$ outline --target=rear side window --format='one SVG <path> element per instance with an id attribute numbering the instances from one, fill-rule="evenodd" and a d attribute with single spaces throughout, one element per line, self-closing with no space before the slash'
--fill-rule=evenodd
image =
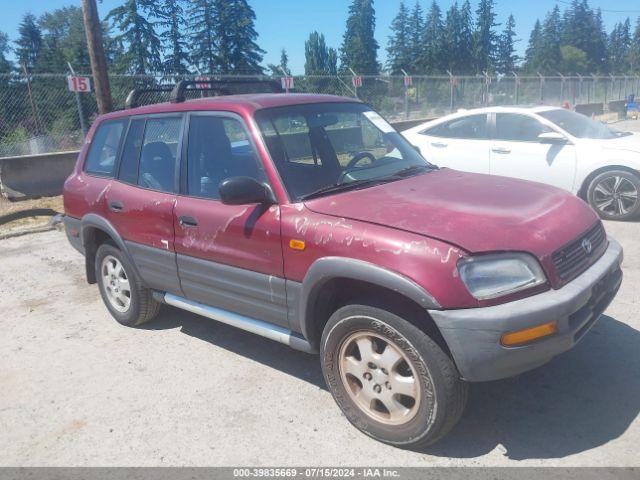
<path id="1" fill-rule="evenodd" d="M 128 131 L 121 155 L 119 175 L 119 179 L 127 183 L 137 185 L 139 160 L 144 131 L 145 119 L 132 119 Z"/>
<path id="2" fill-rule="evenodd" d="M 487 139 L 487 114 L 478 114 L 463 117 L 452 120 L 436 126 L 420 133 L 426 135 L 447 138 L 472 139 Z"/>
<path id="3" fill-rule="evenodd" d="M 536 119 L 525 115 L 505 113 L 496 113 L 496 128 L 495 139 L 506 141 L 527 141 L 531 142 L 538 141 L 538 136 L 543 133 L 551 132 L 551 129 L 544 125 Z"/>
<path id="4" fill-rule="evenodd" d="M 146 122 L 140 157 L 137 185 L 151 189 L 166 192 L 175 192 L 176 161 L 182 121 L 182 117 L 173 117 L 169 118 L 150 118 Z"/>
<path id="5" fill-rule="evenodd" d="M 123 132 L 129 119 L 121 119 L 102 122 L 98 127 L 94 135 L 85 163 L 85 171 L 88 173 L 110 177 L 114 175 L 117 156 Z"/>
<path id="6" fill-rule="evenodd" d="M 266 182 L 266 176 L 258 159 L 245 129 L 240 121 L 232 118 L 208 115 L 192 115 L 189 124 L 187 159 L 187 193 L 192 196 L 215 199 L 219 199 L 218 186 L 222 180 L 236 176 L 247 176 L 262 182 Z"/>

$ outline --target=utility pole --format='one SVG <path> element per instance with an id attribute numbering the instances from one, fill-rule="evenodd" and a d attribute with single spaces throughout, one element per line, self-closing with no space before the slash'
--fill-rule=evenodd
<path id="1" fill-rule="evenodd" d="M 103 46 L 102 29 L 95 0 L 82 0 L 82 5 L 84 25 L 95 89 L 99 114 L 104 114 L 112 111 L 112 101 L 105 56 Z"/>

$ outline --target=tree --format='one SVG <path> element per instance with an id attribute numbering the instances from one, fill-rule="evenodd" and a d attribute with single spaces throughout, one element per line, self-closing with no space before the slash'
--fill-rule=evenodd
<path id="1" fill-rule="evenodd" d="M 272 76 L 279 76 L 283 75 L 290 76 L 291 72 L 288 66 L 288 56 L 286 50 L 283 48 L 281 51 L 280 61 L 279 64 L 268 64 L 267 67 L 270 71 Z"/>
<path id="2" fill-rule="evenodd" d="M 497 70 L 501 73 L 506 74 L 515 70 L 517 64 L 519 59 L 515 52 L 516 35 L 515 30 L 515 20 L 512 14 L 508 18 L 508 19 L 504 30 L 498 39 L 497 46 L 496 64 Z"/>
<path id="3" fill-rule="evenodd" d="M 561 65 L 561 54 L 560 49 L 562 38 L 562 19 L 557 4 L 546 16 L 542 26 L 542 30 L 539 55 L 536 70 L 545 73 L 556 74 Z"/>
<path id="4" fill-rule="evenodd" d="M 444 57 L 444 66 L 446 70 L 453 72 L 461 72 L 459 56 L 461 52 L 460 39 L 461 41 L 461 27 L 460 14 L 458 8 L 457 3 L 453 3 L 446 12 L 443 26 L 442 45 L 443 50 L 448 53 Z"/>
<path id="5" fill-rule="evenodd" d="M 499 25 L 495 23 L 494 0 L 480 0 L 476 13 L 477 18 L 476 23 L 476 29 L 474 33 L 474 49 L 477 73 L 489 71 L 493 68 L 495 61 L 495 48 L 497 40 L 497 36 L 495 32 L 495 27 Z"/>
<path id="6" fill-rule="evenodd" d="M 418 59 L 423 45 L 424 23 L 422 8 L 418 0 L 416 2 L 408 20 L 407 35 L 408 35 L 407 44 L 410 60 L 410 65 L 414 65 Z"/>
<path id="7" fill-rule="evenodd" d="M 188 11 L 189 20 L 188 27 L 190 34 L 191 49 L 190 54 L 192 63 L 201 69 L 206 73 L 215 73 L 216 69 L 216 52 L 217 48 L 214 38 L 216 28 L 215 11 L 215 0 L 192 0 L 190 9 Z"/>
<path id="8" fill-rule="evenodd" d="M 442 72 L 444 65 L 443 56 L 443 28 L 441 12 L 440 8 L 435 0 L 433 0 L 426 17 L 423 36 L 423 47 L 417 63 L 423 72 L 432 73 Z"/>
<path id="9" fill-rule="evenodd" d="M 164 46 L 165 53 L 162 65 L 164 73 L 173 74 L 186 74 L 190 72 L 187 66 L 189 63 L 189 59 L 186 42 L 184 39 L 183 32 L 185 25 L 184 14 L 184 10 L 182 6 L 182 0 L 163 0 L 158 11 L 159 25 L 165 29 L 160 36 L 161 41 Z"/>
<path id="10" fill-rule="evenodd" d="M 9 44 L 9 38 L 6 33 L 0 31 L 0 74 L 9 73 L 13 69 L 13 65 L 11 61 L 7 57 L 11 51 Z"/>
<path id="11" fill-rule="evenodd" d="M 19 27 L 19 36 L 15 43 L 16 47 L 15 52 L 20 65 L 24 65 L 29 72 L 35 70 L 42 50 L 42 33 L 36 22 L 36 17 L 30 13 L 26 13 Z"/>
<path id="12" fill-rule="evenodd" d="M 570 45 L 565 45 L 561 47 L 562 69 L 566 72 L 586 73 L 588 69 L 588 60 L 586 52 L 585 52 L 578 48 Z"/>
<path id="13" fill-rule="evenodd" d="M 543 54 L 541 46 L 542 44 L 542 26 L 540 21 L 537 19 L 531 32 L 527 48 L 525 54 L 525 66 L 527 71 L 532 72 L 537 71 L 540 63 L 540 59 Z"/>
<path id="14" fill-rule="evenodd" d="M 379 65 L 377 59 L 377 51 L 379 46 L 374 36 L 375 26 L 375 11 L 373 5 L 373 0 L 353 0 L 349 8 L 349 12 L 346 24 L 346 30 L 343 37 L 343 42 L 340 51 L 341 70 L 346 71 L 350 68 L 359 74 L 377 74 L 379 70 Z"/>
<path id="15" fill-rule="evenodd" d="M 260 64 L 263 58 L 264 51 L 256 43 L 258 35 L 255 29 L 255 12 L 246 0 L 216 0 L 217 9 L 215 20 L 218 41 L 217 60 L 220 73 L 225 74 L 263 74 L 263 69 Z"/>
<path id="16" fill-rule="evenodd" d="M 388 59 L 387 66 L 391 73 L 395 75 L 402 74 L 402 69 L 407 70 L 412 62 L 412 54 L 410 42 L 409 21 L 409 14 L 404 2 L 401 0 L 398 13 L 392 22 L 391 27 L 392 34 L 389 38 L 387 49 Z"/>
<path id="17" fill-rule="evenodd" d="M 624 21 L 615 25 L 609 37 L 608 50 L 608 65 L 612 73 L 627 73 L 630 68 L 630 54 L 632 41 L 630 20 L 628 18 Z"/>
<path id="18" fill-rule="evenodd" d="M 631 44 L 629 56 L 629 62 L 630 72 L 636 72 L 640 67 L 640 16 L 637 20 L 636 25 Z"/>
<path id="19" fill-rule="evenodd" d="M 42 33 L 43 45 L 38 63 L 38 70 L 49 73 L 59 73 L 68 72 L 67 61 L 71 64 L 76 71 L 83 72 L 90 72 L 90 62 L 81 8 L 74 6 L 60 8 L 44 14 L 40 17 L 38 24 Z"/>
<path id="20" fill-rule="evenodd" d="M 125 70 L 131 73 L 142 75 L 161 71 L 162 67 L 161 56 L 161 44 L 160 39 L 155 29 L 155 23 L 151 18 L 159 16 L 159 9 L 155 0 L 127 0 L 124 4 L 111 10 L 107 15 L 106 19 L 113 22 L 113 26 L 121 32 L 113 38 L 122 42 L 125 47 L 125 51 L 120 60 Z"/>
<path id="21" fill-rule="evenodd" d="M 315 31 L 310 34 L 308 39 L 305 43 L 305 66 L 304 64 L 305 75 L 337 75 L 337 53 L 335 49 L 326 47 L 324 35 Z"/>
<path id="22" fill-rule="evenodd" d="M 471 6 L 469 0 L 465 0 L 460 10 L 459 51 L 459 65 L 458 72 L 462 74 L 467 73 L 473 73 L 475 68 L 474 61 L 474 43 L 473 22 L 473 18 Z"/>

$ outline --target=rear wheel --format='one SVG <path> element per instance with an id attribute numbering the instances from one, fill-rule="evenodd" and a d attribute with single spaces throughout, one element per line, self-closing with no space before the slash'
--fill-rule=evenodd
<path id="1" fill-rule="evenodd" d="M 115 245 L 109 242 L 104 242 L 98 249 L 96 253 L 95 266 L 97 281 L 102 298 L 106 306 L 114 318 L 120 323 L 127 326 L 136 326 L 152 319 L 156 316 L 161 305 L 153 299 L 151 290 L 143 286 L 133 273 L 132 266 L 126 257 Z"/>
<path id="2" fill-rule="evenodd" d="M 449 432 L 462 415 L 467 397 L 467 384 L 461 380 L 453 362 L 437 343 L 414 325 L 385 309 L 362 304 L 344 306 L 332 315 L 324 330 L 321 343 L 321 353 L 323 374 L 334 398 L 350 422 L 364 433 L 380 441 L 404 448 L 419 449 L 433 443 Z"/>
<path id="3" fill-rule="evenodd" d="M 620 220 L 627 220 L 635 218 L 640 212 L 640 178 L 636 175 L 630 172 L 622 170 L 608 170 L 596 176 L 589 185 L 587 192 L 587 199 L 589 203 L 603 219 Z"/>

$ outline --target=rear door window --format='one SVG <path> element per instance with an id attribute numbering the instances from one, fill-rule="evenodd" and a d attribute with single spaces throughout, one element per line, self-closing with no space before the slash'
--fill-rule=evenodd
<path id="1" fill-rule="evenodd" d="M 140 157 L 137 183 L 142 187 L 165 192 L 176 192 L 176 162 L 179 145 L 182 122 L 182 117 L 163 117 L 161 118 L 149 118 L 146 122 Z"/>
<path id="2" fill-rule="evenodd" d="M 99 125 L 94 135 L 85 163 L 85 170 L 87 173 L 109 177 L 113 177 L 115 172 L 116 160 L 123 132 L 128 121 L 128 117 L 124 119 L 112 120 L 103 122 Z"/>
<path id="3" fill-rule="evenodd" d="M 134 185 L 137 184 L 140 152 L 142 145 L 145 121 L 144 119 L 132 119 L 130 123 L 121 155 L 119 175 L 119 179 L 123 181 Z"/>
<path id="4" fill-rule="evenodd" d="M 243 123 L 237 119 L 224 116 L 192 114 L 189 121 L 189 126 L 187 152 L 187 194 L 196 197 L 219 199 L 218 187 L 221 181 L 231 177 L 240 176 L 247 176 L 262 182 L 266 182 L 266 175 L 258 158 Z"/>
<path id="5" fill-rule="evenodd" d="M 473 139 L 475 140 L 488 138 L 487 131 L 487 114 L 477 114 L 454 119 L 421 132 L 422 134 L 431 136 L 447 138 L 468 139 Z"/>

